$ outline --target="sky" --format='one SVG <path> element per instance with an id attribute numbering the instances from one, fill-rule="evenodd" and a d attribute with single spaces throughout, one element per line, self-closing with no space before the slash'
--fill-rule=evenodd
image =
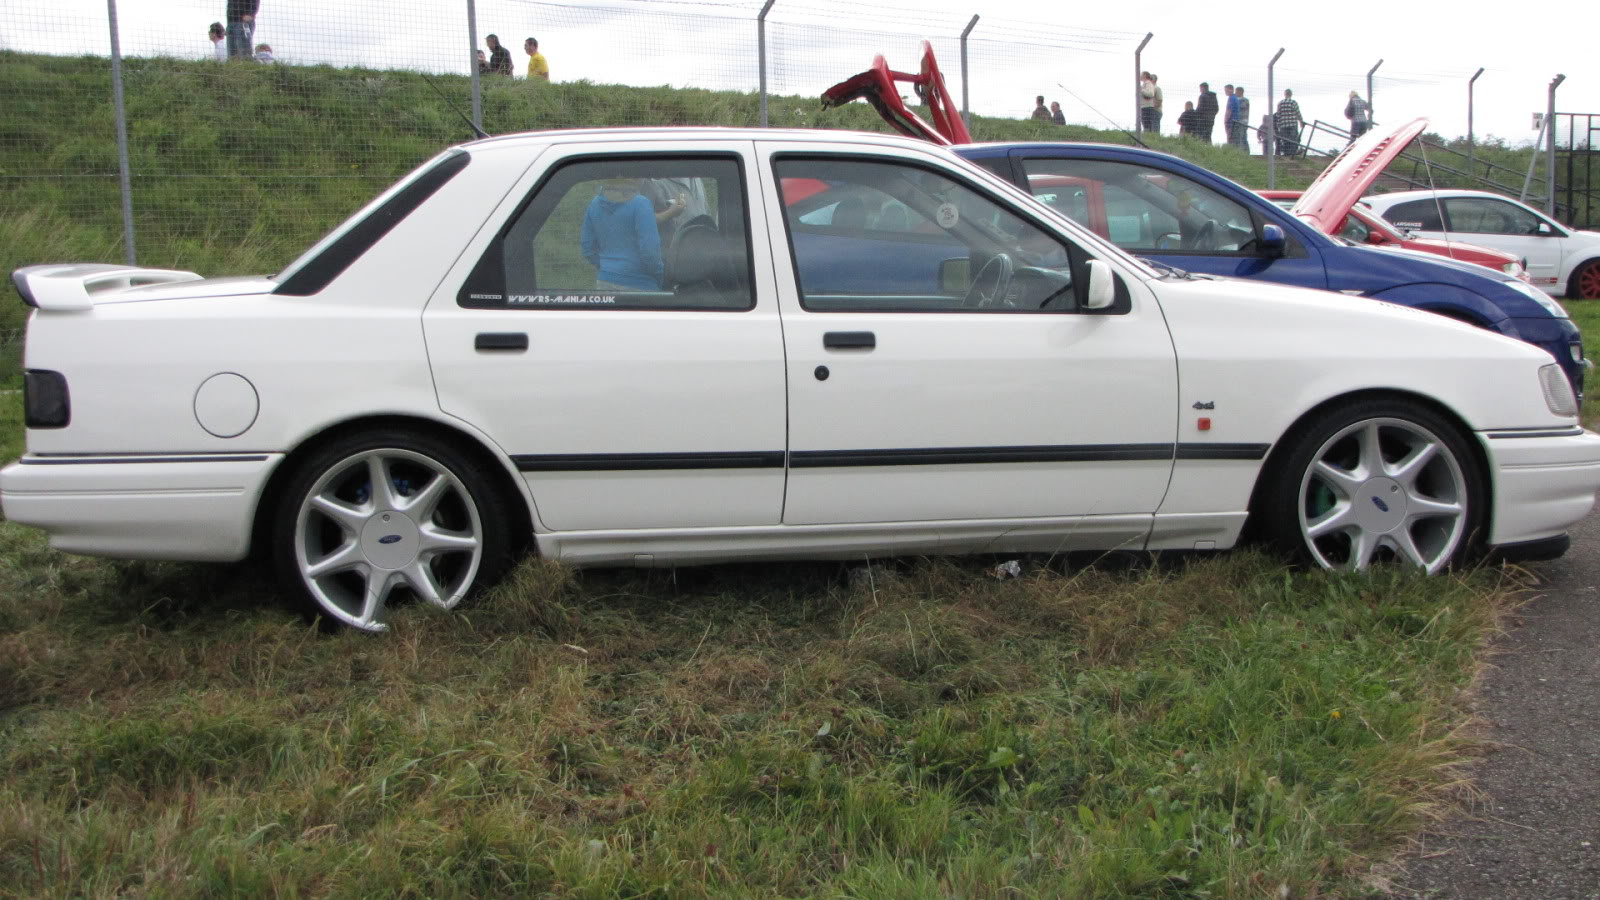
<path id="1" fill-rule="evenodd" d="M 1159 74 L 1166 99 L 1166 132 L 1202 79 L 1220 94 L 1225 82 L 1247 86 L 1254 120 L 1266 111 L 1267 63 L 1281 46 L 1274 85 L 1293 88 L 1305 117 L 1345 125 L 1342 112 L 1349 90 L 1366 91 L 1366 72 L 1381 59 L 1374 81 L 1374 118 L 1387 124 L 1427 115 L 1433 130 L 1451 137 L 1467 132 L 1467 84 L 1477 67 L 1474 133 L 1520 145 L 1536 138 L 1531 114 L 1544 109 L 1548 84 L 1560 72 L 1568 77 L 1557 93 L 1557 110 L 1600 113 L 1600 57 L 1592 47 L 1600 12 L 1591 0 L 1550 0 L 1521 17 L 1502 2 L 1400 2 L 1358 15 L 1329 4 L 1235 3 L 1218 15 L 1219 5 L 1164 1 L 1117 4 L 1028 3 L 1017 0 L 892 0 L 884 7 L 845 0 L 777 0 L 767 20 L 769 87 L 774 93 L 814 95 L 885 54 L 892 68 L 914 71 L 920 39 L 931 38 L 952 90 L 962 94 L 958 36 L 976 10 L 981 16 L 969 40 L 969 103 L 976 114 L 1026 117 L 1037 93 L 1061 103 L 1069 121 L 1102 127 L 1130 125 L 1134 113 L 1134 49 L 1147 32 L 1154 34 L 1142 54 L 1143 67 Z M 478 35 L 499 32 L 520 68 L 522 37 L 537 35 L 556 80 L 754 90 L 758 79 L 755 20 L 762 0 L 608 0 L 552 3 L 533 0 L 472 0 Z M 280 61 L 465 72 L 468 56 L 467 0 L 263 0 L 256 40 L 271 43 Z M 0 48 L 36 52 L 108 54 L 107 4 L 102 0 L 52 0 L 47 4 L 12 2 L 0 6 Z M 123 54 L 200 58 L 211 52 L 204 27 L 222 16 L 225 0 L 116 0 Z"/>

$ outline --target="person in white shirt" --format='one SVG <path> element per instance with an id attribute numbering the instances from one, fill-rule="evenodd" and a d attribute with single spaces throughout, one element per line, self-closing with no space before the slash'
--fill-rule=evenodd
<path id="1" fill-rule="evenodd" d="M 226 30 L 221 22 L 214 22 L 210 25 L 208 35 L 214 46 L 214 58 L 218 61 L 227 61 Z"/>

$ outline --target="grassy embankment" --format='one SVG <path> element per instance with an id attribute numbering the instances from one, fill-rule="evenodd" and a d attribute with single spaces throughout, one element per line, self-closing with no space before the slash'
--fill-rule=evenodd
<path id="1" fill-rule="evenodd" d="M 249 568 L 117 563 L 59 556 L 28 530 L 0 522 L 0 856 L 0 895 L 166 894 L 716 896 L 1038 896 L 1295 897 L 1360 894 L 1359 875 L 1458 790 L 1460 695 L 1475 670 L 1473 655 L 1508 596 L 1499 572 L 1427 580 L 1391 572 L 1353 579 L 1292 572 L 1247 552 L 1129 573 L 1031 568 L 1022 579 L 995 580 L 986 561 L 711 568 L 674 573 L 574 572 L 531 561 L 503 588 L 458 615 L 404 614 L 385 638 L 317 635 L 266 593 Z M 145 183 L 149 262 L 220 272 L 269 270 L 458 130 L 424 85 L 393 75 L 344 107 L 345 72 L 235 69 L 199 78 L 153 62 L 129 78 L 171 78 L 177 112 L 145 136 L 179 142 L 142 164 L 194 166 L 213 143 L 263 166 L 361 166 L 360 142 L 411 141 L 382 174 L 262 184 L 221 174 L 262 210 L 253 220 L 224 216 L 178 179 Z M 612 120 L 707 121 L 709 109 L 750 117 L 750 97 L 570 85 L 543 95 L 490 92 L 485 117 L 498 130 L 553 124 L 558 110 L 607 101 Z M 7 185 L 0 252 L 38 258 L 116 258 L 115 218 L 74 221 L 73 184 Z M 97 123 L 91 72 L 60 100 L 88 104 L 38 115 L 81 115 L 79 134 Z M 0 457 L 19 453 L 17 395 L 0 395 Z M 252 144 L 239 121 L 271 115 L 271 131 Z M 34 116 L 0 118 L 8 148 Z M 212 109 L 227 96 L 255 105 L 241 118 Z M 41 133 L 55 154 L 99 153 Z M 0 54 L 0 67 L 54 65 Z M 363 110 L 362 131 L 334 128 Z"/>

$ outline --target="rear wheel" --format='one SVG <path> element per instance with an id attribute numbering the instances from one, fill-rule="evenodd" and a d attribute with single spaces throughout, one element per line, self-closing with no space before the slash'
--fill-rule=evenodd
<path id="1" fill-rule="evenodd" d="M 1600 299 L 1600 260 L 1591 260 L 1582 264 L 1579 268 L 1575 270 L 1570 280 L 1568 294 L 1569 299 Z"/>
<path id="2" fill-rule="evenodd" d="M 399 604 L 419 602 L 450 610 L 501 573 L 509 562 L 511 517 L 505 499 L 495 494 L 493 478 L 476 460 L 449 443 L 425 434 L 359 434 L 335 441 L 306 458 L 291 477 L 274 523 L 274 560 L 281 583 L 304 598 L 310 611 L 328 621 L 367 631 L 383 631 L 388 613 Z"/>
<path id="3" fill-rule="evenodd" d="M 1334 409 L 1292 438 L 1267 478 L 1261 513 L 1268 537 L 1293 554 L 1325 568 L 1359 570 L 1380 562 L 1397 562 L 1437 573 L 1463 558 L 1481 536 L 1487 493 L 1481 473 L 1460 429 L 1431 410 L 1405 399 L 1355 401 Z"/>

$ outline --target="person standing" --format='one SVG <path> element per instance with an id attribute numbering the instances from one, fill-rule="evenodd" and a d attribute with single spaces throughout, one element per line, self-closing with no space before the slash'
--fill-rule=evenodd
<path id="1" fill-rule="evenodd" d="M 500 42 L 497 35 L 491 33 L 484 38 L 490 51 L 489 64 L 489 70 L 491 74 L 509 76 L 513 76 L 513 64 L 509 51 Z"/>
<path id="2" fill-rule="evenodd" d="M 1145 71 L 1140 73 L 1139 92 L 1139 112 L 1140 116 L 1139 129 L 1146 132 L 1158 132 L 1158 119 L 1154 101 L 1156 90 L 1155 84 L 1149 72 Z"/>
<path id="3" fill-rule="evenodd" d="M 1159 84 L 1158 76 L 1151 72 L 1150 78 L 1153 87 L 1154 127 L 1151 129 L 1159 134 L 1163 110 L 1163 92 Z"/>
<path id="4" fill-rule="evenodd" d="M 1051 117 L 1054 124 L 1064 126 L 1065 124 L 1064 114 L 1059 103 L 1054 101 L 1050 104 L 1051 108 Z"/>
<path id="5" fill-rule="evenodd" d="M 1278 105 L 1274 119 L 1274 125 L 1276 136 L 1276 154 L 1280 156 L 1293 156 L 1298 150 L 1300 133 L 1304 123 L 1297 102 L 1293 100 L 1292 89 L 1284 89 L 1284 97 Z"/>
<path id="6" fill-rule="evenodd" d="M 255 28 L 255 22 L 259 9 L 259 0 L 227 0 L 225 17 L 226 21 L 227 54 L 230 59 L 241 60 L 253 60 L 253 39 Z"/>
<path id="7" fill-rule="evenodd" d="M 1371 108 L 1365 99 L 1356 91 L 1351 90 L 1344 112 L 1345 117 L 1350 120 L 1350 140 L 1352 141 L 1362 136 L 1371 128 Z"/>
<path id="8" fill-rule="evenodd" d="M 1051 116 L 1050 110 L 1045 105 L 1043 94 L 1036 96 L 1036 105 L 1031 114 L 1031 118 L 1038 121 L 1051 122 Z"/>
<path id="9" fill-rule="evenodd" d="M 1233 125 L 1237 112 L 1237 104 L 1235 99 L 1233 84 L 1225 85 L 1222 111 L 1223 115 L 1224 135 L 1224 144 L 1233 144 Z"/>
<path id="10" fill-rule="evenodd" d="M 534 38 L 528 36 L 525 40 L 524 49 L 528 56 L 527 76 L 529 80 L 539 79 L 545 81 L 550 81 L 549 68 L 546 59 L 539 51 L 539 42 Z"/>
<path id="11" fill-rule="evenodd" d="M 1236 108 L 1233 120 L 1233 129 L 1230 133 L 1229 138 L 1230 143 L 1236 146 L 1248 155 L 1250 151 L 1248 147 L 1248 136 L 1250 112 L 1250 101 L 1245 97 L 1246 92 L 1244 86 L 1239 86 L 1234 89 L 1233 102 Z"/>
<path id="12" fill-rule="evenodd" d="M 602 181 L 601 189 L 587 208 L 580 232 L 580 249 L 583 256 L 596 270 L 596 289 L 653 291 L 661 289 L 664 267 L 659 234 L 650 201 L 639 193 L 640 183 L 637 178 L 617 177 Z"/>
<path id="13" fill-rule="evenodd" d="M 1202 137 L 1201 129 L 1204 122 L 1204 117 L 1195 107 L 1194 101 L 1185 101 L 1185 111 L 1180 113 L 1177 119 L 1178 127 L 1180 136 L 1199 138 Z"/>
<path id="14" fill-rule="evenodd" d="M 1199 85 L 1199 98 L 1194 110 L 1198 115 L 1194 136 L 1211 143 L 1215 120 L 1219 110 L 1219 104 L 1216 94 L 1209 89 L 1208 83 L 1202 81 Z"/>

